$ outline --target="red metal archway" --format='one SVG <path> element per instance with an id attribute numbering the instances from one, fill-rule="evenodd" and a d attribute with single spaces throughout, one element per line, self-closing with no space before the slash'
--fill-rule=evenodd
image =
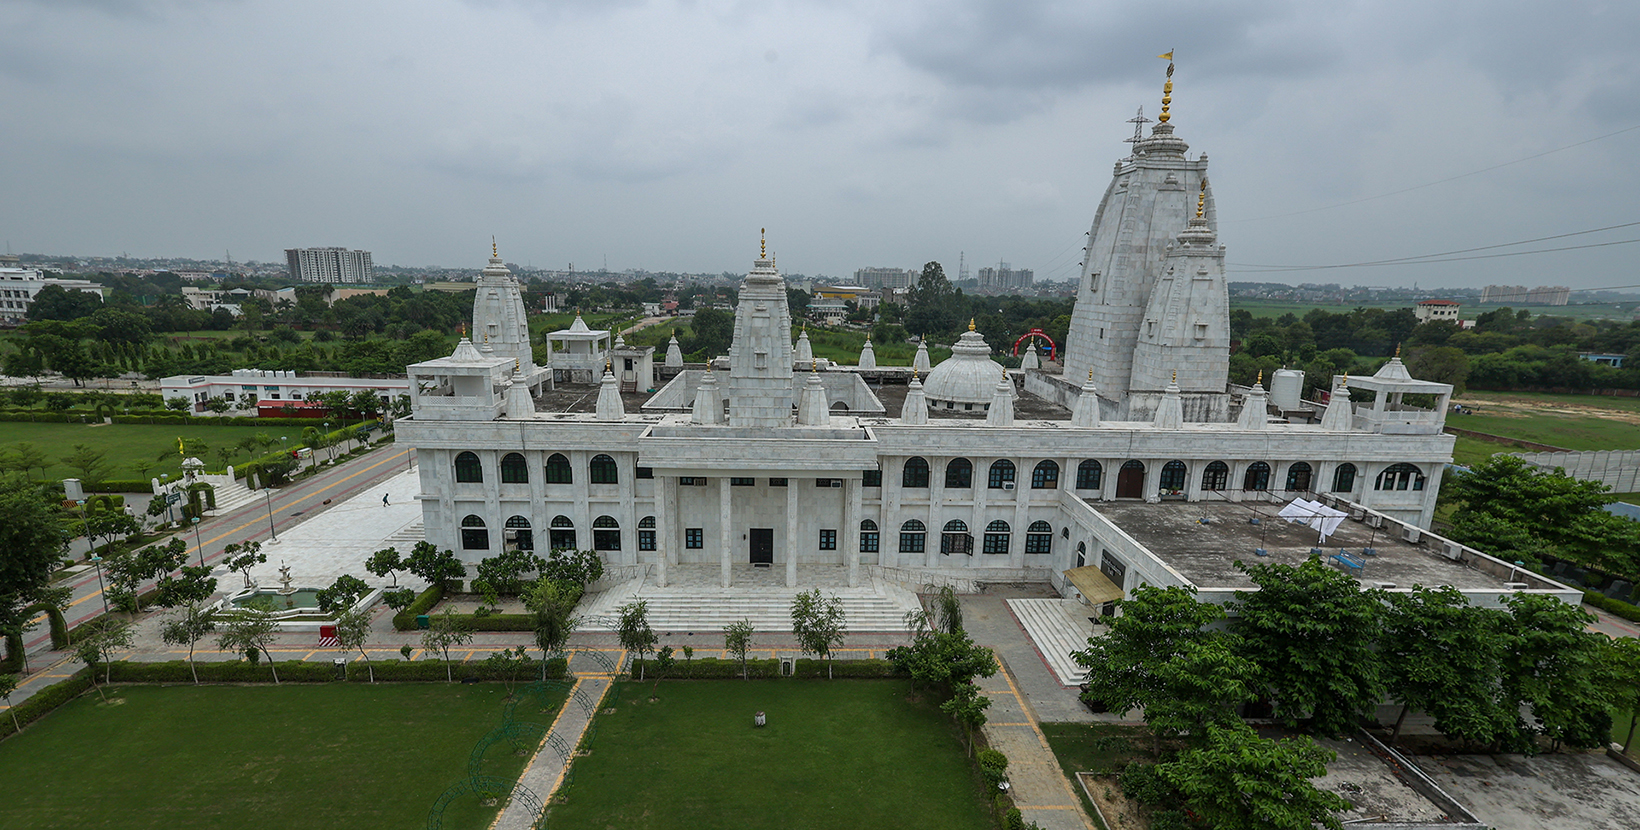
<path id="1" fill-rule="evenodd" d="M 1054 360 L 1058 348 L 1052 338 L 1046 335 L 1044 331 L 1038 328 L 1033 328 L 1016 340 L 1013 346 L 1012 355 L 1019 356 L 1020 346 L 1030 339 L 1040 338 L 1048 343 L 1048 360 Z"/>

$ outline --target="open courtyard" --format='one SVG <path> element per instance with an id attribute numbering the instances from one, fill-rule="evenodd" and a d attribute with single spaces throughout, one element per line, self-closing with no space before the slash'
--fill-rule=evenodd
<path id="1" fill-rule="evenodd" d="M 0 826 L 36 830 L 59 828 L 278 828 L 422 827 L 441 792 L 466 777 L 469 755 L 479 740 L 500 723 L 506 691 L 501 684 L 458 685 L 420 683 L 256 686 L 114 686 L 105 703 L 93 691 L 68 704 L 0 745 L 0 781 L 8 782 L 0 809 Z M 444 815 L 444 828 L 488 828 L 498 809 L 468 796 L 456 800 Z M 485 755 L 484 774 L 514 780 L 527 761 L 502 747 Z M 549 712 L 528 719 L 552 719 Z"/>
<path id="2" fill-rule="evenodd" d="M 613 708 L 599 715 L 587 755 L 576 760 L 573 781 L 560 791 L 561 802 L 549 807 L 547 826 L 584 828 L 799 829 L 836 827 L 956 830 L 990 828 L 989 809 L 955 726 L 930 703 L 908 701 L 909 684 L 903 681 L 728 680 L 661 682 L 658 701 L 651 702 L 651 683 L 629 683 Z M 767 726 L 755 729 L 752 719 L 758 710 L 767 713 Z"/>

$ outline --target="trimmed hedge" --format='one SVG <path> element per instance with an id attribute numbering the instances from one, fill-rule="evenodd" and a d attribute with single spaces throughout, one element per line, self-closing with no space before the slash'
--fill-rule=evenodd
<path id="1" fill-rule="evenodd" d="M 96 482 L 85 486 L 86 490 L 109 493 L 152 493 L 152 484 L 150 480 L 126 479 L 115 479 Z"/>
<path id="2" fill-rule="evenodd" d="M 1583 594 L 1583 602 L 1632 621 L 1640 622 L 1640 607 L 1632 604 L 1607 597 L 1597 592 L 1589 591 Z"/>
<path id="3" fill-rule="evenodd" d="M 897 672 L 893 664 L 885 660 L 874 659 L 872 660 L 850 660 L 832 661 L 833 676 L 837 678 L 857 678 L 862 679 L 885 678 L 902 678 L 910 676 Z M 794 676 L 801 678 L 815 678 L 824 679 L 828 676 L 826 661 L 805 658 L 797 660 L 794 667 Z"/>
<path id="4" fill-rule="evenodd" d="M 193 678 L 186 660 L 161 662 L 114 661 L 109 668 L 111 683 L 192 683 Z M 224 662 L 199 662 L 195 663 L 201 682 L 257 683 L 273 683 L 272 671 L 266 663 L 252 664 L 243 660 Z M 276 661 L 280 682 L 307 683 L 329 682 L 336 679 L 334 667 L 328 663 L 296 661 Z"/>
<path id="5" fill-rule="evenodd" d="M 445 663 L 441 658 L 428 654 L 416 661 L 386 660 L 373 660 L 375 679 L 379 682 L 446 682 Z M 481 660 L 475 659 L 466 663 L 456 663 L 452 665 L 453 676 L 458 680 L 473 678 L 486 681 L 498 681 L 503 679 Z M 369 672 L 363 660 L 354 660 L 348 664 L 348 681 L 353 682 L 368 682 Z M 546 675 L 550 680 L 567 677 L 566 662 L 563 658 L 555 658 L 547 662 Z M 524 683 L 541 678 L 538 660 L 528 672 L 520 673 L 519 682 Z"/>
<path id="6" fill-rule="evenodd" d="M 444 596 L 443 585 L 436 584 L 431 586 L 419 595 L 412 604 L 395 614 L 393 618 L 393 623 L 396 630 L 402 631 L 413 630 L 416 626 L 416 617 L 423 614 L 427 614 Z"/>
<path id="7" fill-rule="evenodd" d="M 60 706 L 76 698 L 93 687 L 89 670 L 82 668 L 66 679 L 43 689 L 11 708 L 0 721 L 0 740 L 8 737 L 17 731 L 11 716 L 15 715 L 18 722 L 25 726 L 43 717 Z"/>
<path id="8" fill-rule="evenodd" d="M 212 426 L 311 426 L 324 423 L 324 418 L 304 418 L 275 416 L 265 417 L 221 416 L 195 416 L 168 411 L 164 413 L 115 415 L 112 419 L 115 424 L 146 424 Z M 72 421 L 78 423 L 78 415 Z"/>
<path id="9" fill-rule="evenodd" d="M 673 666 L 665 675 L 665 679 L 735 679 L 741 677 L 740 662 L 733 659 L 703 658 L 692 660 L 677 658 Z M 892 664 L 884 660 L 843 660 L 834 662 L 834 678 L 903 678 L 909 676 L 897 672 Z M 793 677 L 824 680 L 828 675 L 825 661 L 803 658 L 795 661 Z M 779 661 L 775 659 L 747 660 L 747 677 L 762 679 L 781 677 Z M 654 679 L 656 663 L 654 659 L 639 660 L 633 659 L 630 676 L 637 679 L 641 665 L 646 679 Z"/>

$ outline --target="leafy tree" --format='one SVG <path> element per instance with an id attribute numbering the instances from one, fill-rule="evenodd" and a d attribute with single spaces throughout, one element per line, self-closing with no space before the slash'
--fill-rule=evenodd
<path id="1" fill-rule="evenodd" d="M 793 635 L 805 652 L 812 653 L 827 661 L 828 679 L 832 679 L 832 648 L 843 645 L 846 624 L 841 600 L 836 597 L 822 598 L 820 591 L 816 589 L 795 595 L 791 607 L 791 616 L 793 623 Z"/>
<path id="2" fill-rule="evenodd" d="M 110 583 L 109 598 L 122 610 L 134 615 L 141 612 L 141 585 L 145 582 L 158 579 L 180 568 L 186 560 L 187 545 L 181 538 L 173 537 L 167 544 L 150 546 L 139 551 L 121 556 L 110 557 L 106 566 Z M 205 571 L 207 580 L 209 571 Z"/>
<path id="3" fill-rule="evenodd" d="M 441 551 L 430 542 L 420 541 L 414 546 L 411 553 L 404 561 L 405 569 L 429 583 L 443 585 L 448 591 L 452 583 L 465 575 L 465 567 L 450 549 Z"/>
<path id="4" fill-rule="evenodd" d="M 19 442 L 11 446 L 9 458 L 15 469 L 20 470 L 26 474 L 30 469 L 38 469 L 43 479 L 47 460 L 47 455 L 31 442 Z"/>
<path id="5" fill-rule="evenodd" d="M 264 605 L 249 605 L 238 611 L 234 617 L 226 618 L 226 629 L 216 640 L 216 650 L 252 653 L 258 651 L 267 657 L 267 668 L 274 670 L 274 686 L 279 686 L 279 666 L 274 665 L 274 654 L 269 651 L 279 633 L 279 623 L 274 618 L 274 613 Z"/>
<path id="6" fill-rule="evenodd" d="M 1448 738 L 1479 744 L 1491 744 L 1509 737 L 1516 729 L 1517 716 L 1512 706 L 1500 696 L 1509 619 L 1501 611 L 1470 605 L 1464 595 L 1451 586 L 1428 588 L 1416 586 L 1407 594 L 1387 594 L 1389 605 L 1379 642 L 1389 696 L 1403 704 L 1389 741 L 1395 743 L 1408 712 L 1414 709 L 1432 714 L 1437 729 Z"/>
<path id="7" fill-rule="evenodd" d="M 741 663 L 743 679 L 747 679 L 747 655 L 751 645 L 754 629 L 748 618 L 725 626 L 724 634 L 725 638 L 725 649 Z"/>
<path id="8" fill-rule="evenodd" d="M 82 524 L 83 530 L 93 549 L 99 547 L 97 540 L 101 539 L 111 542 L 117 538 L 127 537 L 140 531 L 140 523 L 133 517 L 121 512 L 108 511 L 91 514 Z"/>
<path id="9" fill-rule="evenodd" d="M 465 621 L 455 615 L 452 609 L 446 608 L 444 612 L 431 618 L 429 627 L 422 635 L 423 647 L 442 654 L 447 670 L 447 682 L 454 682 L 449 654 L 450 648 L 471 642 L 473 635 Z"/>
<path id="10" fill-rule="evenodd" d="M 335 617 L 336 640 L 340 647 L 349 651 L 358 651 L 366 662 L 369 682 L 374 683 L 373 665 L 365 648 L 371 631 L 371 615 L 368 610 L 349 606 Z"/>
<path id="11" fill-rule="evenodd" d="M 373 553 L 365 563 L 366 570 L 377 577 L 388 577 L 392 579 L 391 587 L 397 588 L 396 577 L 396 572 L 405 568 L 398 551 L 393 547 L 389 547 Z"/>
<path id="12" fill-rule="evenodd" d="M 81 480 L 90 483 L 102 481 L 109 466 L 106 460 L 107 451 L 97 450 L 85 444 L 74 444 L 74 452 L 60 459 L 63 464 L 74 469 L 80 474 Z"/>
<path id="13" fill-rule="evenodd" d="M 964 729 L 966 746 L 969 756 L 973 751 L 973 731 L 983 726 L 988 720 L 986 711 L 991 702 L 990 698 L 981 694 L 977 685 L 971 682 L 964 682 L 956 685 L 951 697 L 941 705 L 941 710 L 952 716 Z"/>
<path id="14" fill-rule="evenodd" d="M 198 602 L 188 602 L 181 607 L 181 612 L 163 623 L 161 629 L 161 637 L 164 642 L 171 645 L 186 645 L 188 649 L 188 660 L 194 682 L 197 686 L 199 682 L 194 660 L 195 647 L 198 641 L 215 631 L 215 624 L 213 610 L 204 607 Z"/>
<path id="15" fill-rule="evenodd" d="M 178 396 L 166 399 L 164 405 L 167 409 L 180 412 L 185 411 L 191 407 L 191 403 L 187 398 Z"/>
<path id="16" fill-rule="evenodd" d="M 637 652 L 640 671 L 639 681 L 644 679 L 644 657 L 658 643 L 658 637 L 652 629 L 647 618 L 648 603 L 643 600 L 637 600 L 619 607 L 618 635 L 621 646 L 631 652 Z"/>
<path id="17" fill-rule="evenodd" d="M 99 662 L 103 664 L 105 671 L 105 682 L 111 682 L 111 665 L 113 653 L 120 649 L 129 648 L 132 643 L 132 629 L 129 622 L 103 617 L 80 627 L 79 640 L 75 645 L 76 656 L 90 668 L 93 681 L 102 699 L 106 701 L 106 696 L 96 682 L 96 669 Z"/>
<path id="18" fill-rule="evenodd" d="M 685 348 L 690 355 L 701 355 L 706 359 L 726 354 L 733 338 L 734 317 L 732 313 L 716 309 L 700 309 L 693 317 L 690 324 L 691 336 Z"/>
<path id="19" fill-rule="evenodd" d="M 939 631 L 924 631 L 915 636 L 909 645 L 891 648 L 885 656 L 898 669 L 911 675 L 913 690 L 918 683 L 955 692 L 964 684 L 970 684 L 975 677 L 990 677 L 996 673 L 997 667 L 994 655 L 990 649 L 976 645 L 961 629 L 953 632 Z"/>
<path id="20" fill-rule="evenodd" d="M 1311 557 L 1297 567 L 1278 564 L 1238 565 L 1260 589 L 1255 592 L 1237 592 L 1233 629 L 1246 643 L 1241 652 L 1257 665 L 1283 721 L 1291 728 L 1307 717 L 1311 729 L 1320 734 L 1335 735 L 1352 728 L 1359 718 L 1372 712 L 1385 693 L 1380 660 L 1375 647 L 1382 606 L 1376 592 L 1364 592 L 1353 578 L 1323 565 L 1318 557 Z"/>
<path id="21" fill-rule="evenodd" d="M 1108 633 L 1088 639 L 1089 648 L 1070 655 L 1078 665 L 1088 670 L 1083 700 L 1102 704 L 1117 713 L 1139 708 L 1149 710 L 1163 705 L 1167 689 L 1162 673 L 1167 665 L 1180 658 L 1189 645 L 1214 637 L 1205 628 L 1224 616 L 1217 605 L 1197 602 L 1193 588 L 1143 586 L 1132 591 L 1130 598 L 1118 601 L 1122 614 L 1108 618 Z"/>
<path id="22" fill-rule="evenodd" d="M 1630 713 L 1631 721 L 1622 745 L 1622 751 L 1627 753 L 1632 743 L 1636 725 L 1640 723 L 1640 640 L 1632 637 L 1620 637 L 1605 643 L 1605 660 L 1607 689 L 1619 710 L 1625 709 Z"/>
<path id="23" fill-rule="evenodd" d="M 911 290 L 907 298 L 907 307 L 904 323 L 909 330 L 920 333 L 948 333 L 960 323 L 957 317 L 961 312 L 960 304 L 956 300 L 960 299 L 960 294 L 947 279 L 940 263 L 931 261 L 924 265 L 915 286 Z"/>
<path id="24" fill-rule="evenodd" d="M 652 689 L 651 701 L 658 697 L 658 685 L 660 681 L 675 665 L 674 650 L 672 646 L 665 646 L 658 650 L 655 665 L 657 674 Z"/>
<path id="25" fill-rule="evenodd" d="M 537 558 L 537 566 L 540 578 L 574 583 L 584 588 L 600 579 L 605 571 L 602 558 L 595 550 L 552 550 L 544 561 Z"/>
<path id="26" fill-rule="evenodd" d="M 531 551 L 514 548 L 502 551 L 499 555 L 481 560 L 476 567 L 476 578 L 487 581 L 500 594 L 518 595 L 523 589 L 526 573 L 541 571 L 544 561 Z"/>
<path id="27" fill-rule="evenodd" d="M 547 579 L 538 579 L 524 595 L 525 606 L 532 613 L 535 643 L 542 651 L 542 678 L 545 679 L 546 662 L 552 654 L 562 652 L 568 639 L 580 622 L 573 612 L 583 593 L 581 587 L 572 583 Z"/>
<path id="28" fill-rule="evenodd" d="M 398 611 L 409 606 L 415 601 L 416 593 L 408 587 L 383 591 L 383 600 L 392 610 Z"/>
<path id="29" fill-rule="evenodd" d="M 19 687 L 19 678 L 13 674 L 0 674 L 0 699 L 5 700 L 14 722 L 14 731 L 20 731 L 21 727 L 15 707 L 11 702 L 11 695 Z"/>
<path id="30" fill-rule="evenodd" d="M 28 309 L 27 316 L 30 321 L 72 321 L 93 316 L 103 305 L 102 296 L 93 293 L 66 289 L 62 285 L 51 284 L 43 287 L 35 296 Z"/>
<path id="31" fill-rule="evenodd" d="M 316 597 L 319 609 L 322 613 L 353 608 L 361 597 L 369 593 L 370 586 L 362 580 L 349 574 L 344 574 L 337 577 L 331 586 L 317 592 Z"/>
<path id="32" fill-rule="evenodd" d="M 1451 539 L 1506 558 L 1536 562 L 1540 555 L 1558 556 L 1615 573 L 1632 574 L 1640 571 L 1640 525 L 1605 512 L 1604 506 L 1612 501 L 1607 485 L 1575 479 L 1558 470 L 1544 471 L 1528 465 L 1516 456 L 1497 454 L 1448 480 L 1442 488 L 1441 502 L 1453 505 Z"/>
<path id="33" fill-rule="evenodd" d="M 268 556 L 260 552 L 261 542 L 253 540 L 248 540 L 242 543 L 231 543 L 224 546 L 224 563 L 231 572 L 238 572 L 242 574 L 246 589 L 252 586 L 250 571 L 254 566 L 267 563 Z"/>
<path id="34" fill-rule="evenodd" d="M 211 575 L 212 569 L 207 566 L 189 566 L 183 565 L 175 573 L 162 576 L 156 584 L 156 604 L 162 607 L 171 608 L 202 603 L 215 593 L 218 583 Z"/>
<path id="35" fill-rule="evenodd" d="M 512 698 L 518 678 L 531 669 L 535 661 L 529 657 L 525 648 L 521 646 L 513 649 L 504 649 L 499 652 L 492 652 L 485 661 L 485 665 L 493 673 L 501 678 L 507 691 L 507 698 Z"/>
<path id="36" fill-rule="evenodd" d="M 1538 731 L 1552 740 L 1556 749 L 1563 743 L 1579 749 L 1603 746 L 1609 740 L 1612 724 L 1610 687 L 1603 682 L 1605 636 L 1585 629 L 1595 618 L 1581 608 L 1544 595 L 1515 594 L 1505 598 L 1513 624 L 1505 654 L 1503 687 L 1510 700 L 1529 707 Z"/>
<path id="37" fill-rule="evenodd" d="M 1219 830 L 1309 830 L 1317 824 L 1335 830 L 1343 828 L 1337 813 L 1350 809 L 1350 804 L 1338 795 L 1315 788 L 1310 779 L 1326 774 L 1326 765 L 1336 757 L 1334 752 L 1318 747 L 1307 737 L 1272 741 L 1258 737 L 1250 727 L 1238 722 L 1207 725 L 1203 742 L 1182 752 L 1175 759 L 1155 765 L 1160 778 L 1180 794 L 1204 825 Z"/>

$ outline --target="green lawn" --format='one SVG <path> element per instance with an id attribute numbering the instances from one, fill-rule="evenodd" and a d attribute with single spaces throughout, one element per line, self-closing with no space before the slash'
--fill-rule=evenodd
<path id="1" fill-rule="evenodd" d="M 1619 421 L 1595 417 L 1582 417 L 1547 413 L 1523 417 L 1507 415 L 1488 415 L 1483 412 L 1475 415 L 1449 416 L 1447 424 L 1454 427 L 1575 450 L 1619 450 L 1640 449 L 1640 426 Z"/>
<path id="2" fill-rule="evenodd" d="M 1130 761 L 1154 761 L 1148 730 L 1142 727 L 1121 726 L 1105 723 L 1042 723 L 1041 728 L 1064 774 L 1082 801 L 1084 807 L 1097 823 L 1097 812 L 1077 781 L 1076 772 L 1108 773 L 1117 772 Z"/>
<path id="3" fill-rule="evenodd" d="M 0 745 L 0 781 L 8 782 L 0 815 L 0 826 L 37 830 L 56 828 L 282 828 L 405 828 L 425 826 L 429 809 L 448 786 L 464 778 L 469 754 L 477 741 L 500 722 L 504 689 L 498 684 L 335 684 L 270 686 L 120 686 L 107 705 L 90 692 Z M 465 797 L 445 813 L 446 828 L 485 828 L 497 812 Z M 525 759 L 497 750 L 484 772 L 515 780 Z"/>
<path id="4" fill-rule="evenodd" d="M 628 684 L 614 714 L 601 714 L 589 754 L 576 761 L 573 784 L 562 790 L 563 802 L 550 808 L 547 825 L 589 830 L 646 828 L 731 829 L 875 828 L 949 830 L 990 828 L 989 809 L 954 725 L 932 705 L 907 703 L 908 683 L 887 681 L 664 681 L 658 703 L 649 703 L 650 684 Z M 753 713 L 767 712 L 768 727 L 754 729 Z"/>
<path id="5" fill-rule="evenodd" d="M 139 460 L 154 463 L 146 478 L 165 473 L 175 477 L 180 474 L 180 459 L 175 452 L 178 437 L 200 438 L 210 450 L 200 457 L 210 471 L 221 470 L 223 465 L 214 451 L 218 446 L 231 445 L 262 432 L 274 438 L 287 435 L 293 444 L 299 440 L 301 428 L 287 425 L 269 427 L 120 424 L 99 425 L 23 422 L 0 422 L 0 449 L 23 441 L 32 443 L 47 456 L 46 478 L 52 480 L 79 476 L 76 471 L 60 462 L 61 458 L 70 454 L 76 444 L 86 444 L 107 453 L 108 479 L 136 479 L 141 477 L 131 465 Z M 233 464 L 249 460 L 252 456 L 242 453 L 234 457 Z M 157 460 L 161 452 L 171 452 L 162 462 Z M 38 479 L 40 471 L 34 468 L 29 475 Z"/>

